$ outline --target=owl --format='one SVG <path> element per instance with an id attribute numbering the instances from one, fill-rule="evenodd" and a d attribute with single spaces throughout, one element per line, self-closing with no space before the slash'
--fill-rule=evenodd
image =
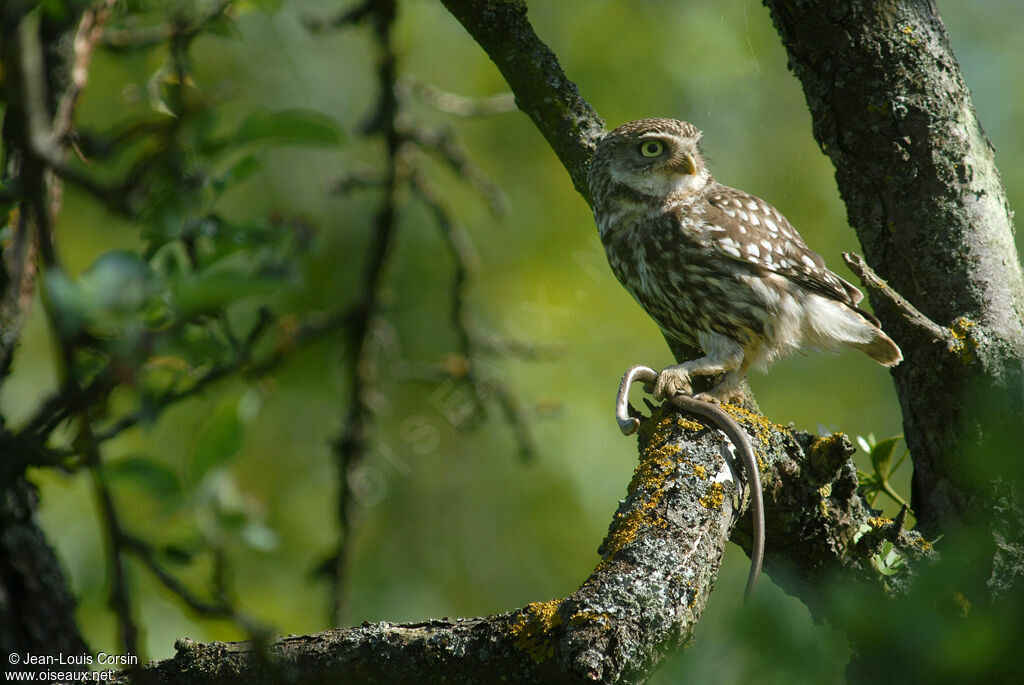
<path id="1" fill-rule="evenodd" d="M 728 402 L 742 398 L 741 383 L 750 367 L 765 371 L 774 360 L 793 352 L 808 349 L 832 350 L 844 346 L 861 350 L 884 366 L 894 366 L 903 359 L 899 347 L 883 332 L 877 319 L 857 306 L 863 297 L 858 289 L 828 269 L 779 211 L 756 196 L 715 182 L 700 151 L 701 132 L 689 122 L 652 117 L 627 123 L 606 134 L 597 145 L 588 176 L 596 223 L 612 272 L 668 336 L 703 351 L 702 357 L 663 369 L 654 386 L 655 397 L 663 399 L 680 392 L 691 394 L 691 377 L 724 375 L 720 383 L 697 396 L 701 399 Z"/>

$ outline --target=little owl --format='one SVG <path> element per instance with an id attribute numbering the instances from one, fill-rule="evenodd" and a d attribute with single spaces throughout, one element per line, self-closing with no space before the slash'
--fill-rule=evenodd
<path id="1" fill-rule="evenodd" d="M 877 319 L 856 306 L 863 297 L 858 289 L 829 270 L 820 256 L 809 249 L 795 229 L 774 207 L 754 196 L 714 181 L 699 150 L 701 132 L 690 123 L 669 119 L 644 119 L 627 123 L 608 133 L 597 145 L 588 177 L 597 227 L 611 267 L 617 278 L 668 336 L 703 350 L 703 357 L 663 369 L 655 384 L 655 396 L 660 400 L 679 392 L 691 394 L 690 377 L 725 374 L 721 382 L 697 398 L 727 402 L 741 397 L 741 384 L 750 366 L 763 371 L 781 355 L 807 348 L 835 349 L 842 344 L 859 349 L 884 366 L 894 366 L 902 360 L 901 350 L 881 329 Z"/>

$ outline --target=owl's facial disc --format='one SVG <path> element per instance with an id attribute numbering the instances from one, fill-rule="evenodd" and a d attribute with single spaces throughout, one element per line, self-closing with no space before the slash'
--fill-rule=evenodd
<path id="1" fill-rule="evenodd" d="M 703 165 L 697 149 L 699 135 L 683 134 L 671 128 L 650 127 L 646 130 L 617 133 L 608 139 L 599 153 L 607 155 L 610 160 L 608 172 L 611 179 L 645 195 L 656 197 L 684 198 L 692 195 L 707 183 L 710 177 Z"/>

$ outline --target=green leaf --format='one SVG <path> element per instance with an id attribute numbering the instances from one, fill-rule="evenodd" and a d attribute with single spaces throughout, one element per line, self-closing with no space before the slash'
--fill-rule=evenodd
<path id="1" fill-rule="evenodd" d="M 281 6 L 281 0 L 240 0 L 232 5 L 238 12 L 259 11 L 268 13 L 276 11 Z"/>
<path id="2" fill-rule="evenodd" d="M 215 183 L 219 186 L 218 190 L 222 191 L 245 180 L 251 176 L 262 167 L 262 159 L 255 155 L 248 155 L 243 157 L 232 165 L 224 174 L 217 179 Z"/>
<path id="3" fill-rule="evenodd" d="M 255 550 L 266 552 L 271 551 L 277 547 L 279 543 L 279 539 L 277 533 L 264 522 L 257 519 L 251 518 L 247 522 L 241 532 L 241 538 L 244 543 Z"/>
<path id="4" fill-rule="evenodd" d="M 273 112 L 255 112 L 249 115 L 233 135 L 225 143 L 235 146 L 259 142 L 286 144 L 331 145 L 340 145 L 343 141 L 343 136 L 340 128 L 333 119 L 322 113 L 311 110 L 292 109 Z"/>
<path id="5" fill-rule="evenodd" d="M 876 568 L 883 576 L 892 576 L 897 574 L 905 564 L 905 558 L 895 547 L 891 541 L 885 541 L 879 554 L 874 555 L 873 561 Z"/>
<path id="6" fill-rule="evenodd" d="M 139 311 L 152 295 L 154 287 L 154 275 L 148 264 L 137 255 L 126 251 L 113 251 L 100 256 L 81 277 L 79 286 L 95 310 L 103 310 L 119 314 L 130 314 Z"/>
<path id="7" fill-rule="evenodd" d="M 883 479 L 887 479 L 890 474 L 894 451 L 896 446 L 902 438 L 902 436 L 894 436 L 881 441 L 874 445 L 870 453 L 871 461 L 876 473 Z"/>
<path id="8" fill-rule="evenodd" d="M 213 414 L 196 438 L 192 446 L 190 464 L 190 477 L 192 482 L 197 483 L 210 471 L 224 464 L 240 452 L 245 442 L 245 430 L 238 414 L 238 399 L 233 400 L 222 404 Z"/>
<path id="9" fill-rule="evenodd" d="M 47 18 L 57 24 L 65 20 L 69 12 L 68 3 L 64 0 L 42 0 L 39 5 Z"/>
<path id="10" fill-rule="evenodd" d="M 132 487 L 168 506 L 176 506 L 181 503 L 183 491 L 181 482 L 177 473 L 166 465 L 142 455 L 128 457 L 105 463 L 103 467 L 103 473 L 112 484 Z"/>
<path id="11" fill-rule="evenodd" d="M 17 206 L 19 199 L 13 189 L 4 182 L 0 181 L 0 218 L 6 224 L 6 220 L 9 213 Z M 0 105 L 0 117 L 3 117 L 3 107 Z M 4 239 L 6 243 L 7 238 L 5 235 Z M 5 224 L 4 229 L 8 228 Z"/>
<path id="12" fill-rule="evenodd" d="M 217 312 L 237 301 L 247 297 L 270 295 L 282 289 L 285 284 L 283 279 L 260 277 L 238 271 L 219 270 L 195 275 L 184 275 L 172 284 L 173 305 L 181 317 L 186 319 L 198 314 Z"/>
<path id="13" fill-rule="evenodd" d="M 163 558 L 172 563 L 178 565 L 185 565 L 190 564 L 198 553 L 198 550 L 190 546 L 183 544 L 172 544 L 163 546 L 160 551 Z"/>
<path id="14" fill-rule="evenodd" d="M 55 312 L 56 322 L 63 336 L 71 337 L 84 326 L 90 304 L 88 299 L 75 282 L 63 270 L 49 270 L 45 275 L 45 290 L 53 305 Z"/>

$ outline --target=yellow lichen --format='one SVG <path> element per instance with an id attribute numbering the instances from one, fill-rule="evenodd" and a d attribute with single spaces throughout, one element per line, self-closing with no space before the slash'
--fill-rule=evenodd
<path id="1" fill-rule="evenodd" d="M 933 545 L 922 537 L 913 540 L 913 544 L 917 546 L 926 551 L 930 551 L 934 549 Z"/>
<path id="2" fill-rule="evenodd" d="M 879 528 L 886 525 L 893 523 L 892 519 L 884 517 L 873 517 L 868 519 L 868 524 L 874 528 Z"/>
<path id="3" fill-rule="evenodd" d="M 744 429 L 748 434 L 755 438 L 763 445 L 769 445 L 773 435 L 777 432 L 788 436 L 791 432 L 788 427 L 773 423 L 763 416 L 749 411 L 739 405 L 725 404 L 721 408 L 732 416 Z M 755 456 L 759 456 L 755 450 Z"/>
<path id="4" fill-rule="evenodd" d="M 525 652 L 538 663 L 554 655 L 554 644 L 551 639 L 550 632 L 562 623 L 562 617 L 556 612 L 562 600 L 553 599 L 546 602 L 534 602 L 527 605 L 512 624 L 510 632 L 516 640 L 516 644 L 519 649 Z"/>
<path id="5" fill-rule="evenodd" d="M 819 511 L 822 516 L 828 516 L 829 510 L 829 504 L 828 499 L 832 493 L 832 484 L 828 483 L 817 490 L 821 497 L 819 504 Z"/>
<path id="6" fill-rule="evenodd" d="M 672 441 L 675 427 L 696 431 L 705 429 L 699 423 L 683 418 L 674 410 L 664 409 L 657 412 L 642 426 L 640 438 L 642 444 L 646 443 L 643 458 L 636 468 L 627 490 L 629 496 L 640 496 L 644 498 L 627 512 L 617 514 L 610 531 L 603 544 L 604 558 L 598 569 L 626 546 L 634 541 L 642 531 L 656 527 L 667 528 L 667 522 L 655 513 L 664 495 L 665 484 L 681 460 L 682 447 Z"/>
<path id="7" fill-rule="evenodd" d="M 965 317 L 960 317 L 953 324 L 949 330 L 952 340 L 949 348 L 952 353 L 961 357 L 964 363 L 971 363 L 975 358 L 974 352 L 978 346 L 978 341 L 971 335 L 970 328 L 978 324 Z"/>
<path id="8" fill-rule="evenodd" d="M 914 28 L 910 26 L 906 26 L 901 29 L 904 34 L 908 35 L 914 32 Z"/>
<path id="9" fill-rule="evenodd" d="M 668 523 L 653 513 L 662 498 L 662 487 L 675 466 L 675 458 L 682 450 L 677 444 L 663 444 L 657 448 L 649 446 L 645 453 L 645 457 L 638 465 L 627 491 L 632 495 L 639 490 L 645 494 L 647 499 L 632 508 L 626 514 L 618 513 L 613 523 L 613 527 L 604 543 L 607 559 L 636 539 L 641 530 L 655 526 L 666 527 Z"/>
<path id="10" fill-rule="evenodd" d="M 848 437 L 843 433 L 837 432 L 832 434 L 815 438 L 808 447 L 806 452 L 809 463 L 815 471 L 821 474 L 834 473 L 835 469 L 845 460 L 848 448 Z"/>
<path id="11" fill-rule="evenodd" d="M 676 421 L 676 425 L 681 428 L 691 431 L 699 431 L 704 429 L 704 426 L 697 422 L 683 417 L 677 414 Z"/>
<path id="12" fill-rule="evenodd" d="M 706 468 L 702 465 L 695 465 L 693 468 L 694 475 L 700 479 L 705 481 L 707 478 Z"/>
<path id="13" fill-rule="evenodd" d="M 578 627 L 587 624 L 597 624 L 606 630 L 610 629 L 611 616 L 607 613 L 599 613 L 591 611 L 580 611 L 573 614 L 569 620 L 569 624 L 574 627 Z"/>
<path id="14" fill-rule="evenodd" d="M 846 437 L 844 433 L 839 432 L 824 436 L 820 436 L 814 439 L 810 445 L 808 450 L 812 456 L 820 454 L 827 454 L 838 447 L 845 442 Z"/>
<path id="15" fill-rule="evenodd" d="M 716 509 L 722 506 L 724 499 L 724 488 L 722 482 L 716 482 L 711 485 L 709 492 L 705 495 L 699 498 L 700 504 L 709 509 Z"/>

